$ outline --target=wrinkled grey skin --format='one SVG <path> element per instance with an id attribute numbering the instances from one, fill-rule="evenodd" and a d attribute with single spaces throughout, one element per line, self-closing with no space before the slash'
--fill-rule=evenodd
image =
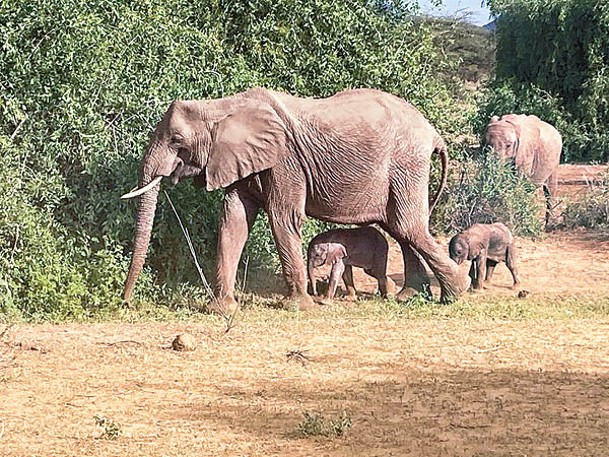
<path id="1" fill-rule="evenodd" d="M 557 170 L 562 149 L 562 139 L 560 133 L 551 125 L 532 115 L 525 115 L 507 114 L 500 118 L 493 116 L 488 124 L 484 138 L 484 143 L 491 146 L 500 159 L 507 161 L 513 160 L 516 169 L 536 184 L 543 187 L 546 198 L 546 225 L 550 218 L 554 200 L 557 192 Z"/>
<path id="2" fill-rule="evenodd" d="M 449 255 L 458 265 L 467 260 L 472 261 L 469 274 L 472 280 L 472 288 L 478 290 L 483 288 L 485 282 L 491 280 L 497 263 L 505 262 L 513 277 L 513 288 L 517 287 L 520 283 L 515 262 L 516 257 L 513 236 L 507 227 L 501 223 L 492 224 L 475 224 L 463 232 L 454 236 L 449 242 Z"/>
<path id="3" fill-rule="evenodd" d="M 142 269 L 150 237 L 160 184 L 152 184 L 157 177 L 167 177 L 173 184 L 189 178 L 209 191 L 224 188 L 225 193 L 219 229 L 215 290 L 219 307 L 225 311 L 236 308 L 234 286 L 238 261 L 258 211 L 262 209 L 268 214 L 291 300 L 303 310 L 314 304 L 307 292 L 307 275 L 301 249 L 301 228 L 306 216 L 342 224 L 378 224 L 400 243 L 405 261 L 406 280 L 403 293 L 422 290 L 430 283 L 421 259 L 429 264 L 440 284 L 442 300 L 454 297 L 468 288 L 469 281 L 429 234 L 428 215 L 445 184 L 447 156 L 443 140 L 419 111 L 402 99 L 380 91 L 367 89 L 348 90 L 325 99 L 300 98 L 261 88 L 255 88 L 223 99 L 196 101 L 174 101 L 157 126 L 141 163 L 139 188 L 152 185 L 139 199 L 133 257 L 124 290 L 124 301 L 129 301 L 136 280 Z M 443 166 L 442 183 L 429 205 L 428 191 L 431 157 L 434 152 L 439 153 Z"/>
<path id="4" fill-rule="evenodd" d="M 342 276 L 347 292 L 346 298 L 352 300 L 356 298 L 356 290 L 354 284 L 352 266 L 363 268 L 367 274 L 377 279 L 380 291 L 383 297 L 387 297 L 388 291 L 387 262 L 389 246 L 387 241 L 381 233 L 373 227 L 367 227 L 329 230 L 314 237 L 308 245 L 308 264 L 309 278 L 313 295 L 317 296 L 315 269 L 326 265 L 332 265 L 330 276 L 327 298 L 332 299 L 335 295 L 340 276 Z"/>

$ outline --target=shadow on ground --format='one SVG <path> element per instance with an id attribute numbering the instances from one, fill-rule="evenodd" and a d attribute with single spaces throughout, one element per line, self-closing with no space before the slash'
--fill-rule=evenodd
<path id="1" fill-rule="evenodd" d="M 223 397 L 213 404 L 178 405 L 169 413 L 174 418 L 207 423 L 222 422 L 241 432 L 269 438 L 289 438 L 296 429 L 304 411 L 320 412 L 329 418 L 336 417 L 343 411 L 347 411 L 353 422 L 353 428 L 343 440 L 354 455 L 510 455 L 605 455 L 609 442 L 609 378 L 603 375 L 562 372 L 503 370 L 412 371 L 405 367 L 388 367 L 378 382 L 333 383 L 329 385 L 322 383 L 275 382 L 267 384 L 262 390 L 230 389 L 222 391 Z"/>

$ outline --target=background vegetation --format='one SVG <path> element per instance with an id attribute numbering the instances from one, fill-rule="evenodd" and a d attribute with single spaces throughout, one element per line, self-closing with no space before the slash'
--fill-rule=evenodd
<path id="1" fill-rule="evenodd" d="M 17 0 L 0 4 L 0 36 L 4 37 L 0 59 L 0 186 L 0 311 L 28 317 L 82 317 L 119 306 L 120 291 L 125 274 L 134 225 L 134 203 L 123 203 L 117 198 L 134 184 L 147 136 L 172 99 L 218 97 L 260 85 L 301 95 L 327 96 L 347 87 L 378 87 L 414 102 L 439 128 L 456 130 L 456 110 L 443 83 L 436 78 L 437 69 L 446 63 L 435 46 L 428 26 L 406 19 L 413 11 L 401 2 L 252 0 L 246 2 L 166 0 L 127 2 L 120 0 Z M 198 289 L 187 290 L 197 277 L 181 233 L 167 204 L 162 198 L 156 219 L 147 278 L 138 284 L 139 299 L 176 304 L 200 300 Z M 209 273 L 213 260 L 220 193 L 197 192 L 191 184 L 183 184 L 170 191 Z M 250 265 L 271 263 L 274 250 L 264 218 L 260 218 L 249 244 Z M 306 234 L 314 233 L 314 223 L 308 224 Z"/>
<path id="2" fill-rule="evenodd" d="M 506 44 L 512 29 L 525 26 L 525 10 L 533 21 L 544 15 L 523 1 L 523 14 L 498 1 L 491 3 L 496 14 L 502 13 L 498 75 L 480 103 L 479 86 L 489 80 L 494 63 L 494 35 L 456 20 L 419 19 L 416 1 L 326 0 L 207 0 L 199 3 L 185 0 L 17 0 L 0 3 L 0 34 L 3 38 L 0 54 L 0 314 L 31 319 L 84 318 L 118 310 L 134 227 L 134 203 L 120 202 L 119 196 L 134 185 L 148 135 L 173 98 L 218 98 L 258 85 L 306 96 L 327 96 L 348 87 L 374 87 L 399 95 L 416 105 L 452 145 L 451 155 L 470 173 L 451 176 L 451 188 L 434 218 L 436 231 L 450 232 L 463 226 L 472 207 L 478 208 L 478 216 L 493 214 L 507 223 L 515 219 L 527 234 L 536 228 L 527 206 L 528 184 L 507 175 L 500 167 L 482 168 L 463 144 L 475 143 L 474 128 L 481 129 L 491 113 L 524 110 L 541 114 L 567 133 L 568 158 L 601 158 L 602 123 L 607 121 L 606 101 L 599 90 L 606 87 L 606 47 L 586 29 L 586 76 L 569 82 L 568 89 L 551 85 L 548 79 L 577 71 L 570 59 L 563 59 L 553 74 L 545 65 L 546 79 L 530 81 L 505 60 L 510 58 Z M 160 198 L 146 272 L 138 282 L 136 300 L 178 307 L 196 305 L 206 300 L 178 225 L 164 197 Z M 168 191 L 193 238 L 195 248 L 208 276 L 213 272 L 220 193 L 199 192 L 188 182 Z M 259 215 L 238 276 L 241 285 L 246 281 L 245 263 L 251 276 L 262 269 L 276 270 L 278 263 L 265 216 Z M 588 0 L 584 4 L 593 9 L 596 31 L 606 31 L 606 7 Z M 564 2 L 550 14 L 575 18 L 568 5 L 575 2 Z M 305 228 L 305 242 L 324 226 L 309 220 Z M 512 179 L 508 193 L 484 184 Z M 512 213 L 494 211 L 510 202 Z M 572 89 L 581 81 L 578 103 Z M 537 0 L 532 3 L 539 8 L 545 3 Z M 574 34 L 575 24 L 564 32 Z"/>
<path id="3" fill-rule="evenodd" d="M 496 77 L 475 125 L 480 132 L 489 116 L 509 112 L 524 112 L 538 115 L 554 124 L 564 136 L 564 162 L 599 160 L 607 161 L 609 157 L 609 134 L 606 129 L 609 124 L 609 92 L 609 3 L 603 0 L 487 0 L 492 12 L 499 17 L 497 21 L 497 56 Z"/>

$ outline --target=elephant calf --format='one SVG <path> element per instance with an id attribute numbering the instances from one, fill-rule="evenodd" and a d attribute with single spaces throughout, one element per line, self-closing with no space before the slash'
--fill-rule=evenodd
<path id="1" fill-rule="evenodd" d="M 513 236 L 508 228 L 503 223 L 494 223 L 492 224 L 475 224 L 466 230 L 454 236 L 449 242 L 449 255 L 457 264 L 461 264 L 464 260 L 471 260 L 472 262 L 469 274 L 472 279 L 472 288 L 477 289 L 482 289 L 485 281 L 490 281 L 496 265 L 501 262 L 505 262 L 512 275 L 514 283 L 514 289 L 520 282 L 515 264 L 515 252 Z"/>
<path id="2" fill-rule="evenodd" d="M 388 281 L 393 286 L 393 281 L 387 277 L 388 243 L 384 236 L 377 230 L 370 226 L 360 228 L 332 230 L 319 234 L 312 239 L 308 247 L 308 269 L 313 295 L 317 295 L 315 269 L 324 265 L 332 266 L 327 296 L 331 300 L 335 295 L 340 275 L 342 275 L 347 291 L 347 299 L 356 299 L 356 293 L 353 280 L 352 266 L 363 268 L 366 273 L 378 280 L 379 290 L 385 298 L 388 293 Z"/>

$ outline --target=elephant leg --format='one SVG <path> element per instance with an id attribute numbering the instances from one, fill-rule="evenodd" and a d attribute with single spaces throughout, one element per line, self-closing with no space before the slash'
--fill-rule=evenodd
<path id="1" fill-rule="evenodd" d="M 555 205 L 554 201 L 556 198 L 558 183 L 558 175 L 556 170 L 548 179 L 543 185 L 543 189 L 546 201 L 546 205 L 545 224 L 547 228 L 553 215 L 554 205 Z"/>
<path id="2" fill-rule="evenodd" d="M 512 275 L 513 280 L 513 284 L 512 288 L 515 288 L 519 286 L 520 282 L 517 269 L 515 263 L 515 251 L 513 246 L 509 246 L 507 250 L 506 257 L 506 265 Z"/>
<path id="3" fill-rule="evenodd" d="M 398 299 L 406 299 L 418 293 L 429 293 L 430 289 L 430 280 L 420 256 L 412 249 L 405 236 L 403 231 L 397 227 L 393 227 L 388 224 L 381 224 L 382 228 L 392 236 L 400 245 L 402 252 L 404 264 L 404 285 L 397 295 Z"/>
<path id="4" fill-rule="evenodd" d="M 286 210 L 286 205 L 269 205 L 268 211 L 271 228 L 281 262 L 285 280 L 287 285 L 289 298 L 300 310 L 305 310 L 314 306 L 313 300 L 307 291 L 307 276 L 302 253 L 301 228 L 304 221 L 304 200 L 301 211 L 291 207 Z"/>
<path id="5" fill-rule="evenodd" d="M 399 243 L 403 251 L 405 270 L 405 279 L 404 288 L 398 294 L 398 298 L 402 298 L 409 290 L 426 291 L 430 294 L 430 282 L 424 266 L 422 260 L 426 261 L 437 278 L 441 288 L 441 295 L 440 300 L 444 302 L 449 301 L 469 288 L 470 278 L 461 274 L 457 264 L 451 260 L 441 247 L 429 233 L 426 218 L 425 220 L 399 226 L 395 225 L 387 230 Z M 397 217 L 395 221 L 410 220 L 415 216 L 409 217 L 404 216 L 401 218 Z M 427 214 L 427 208 L 420 208 L 419 214 Z"/>
<path id="6" fill-rule="evenodd" d="M 367 274 L 377 279 L 379 291 L 382 297 L 386 298 L 389 293 L 394 294 L 395 284 L 390 284 L 391 279 L 387 275 L 387 257 L 383 255 L 373 268 L 364 270 Z M 391 292 L 388 288 L 392 288 Z"/>
<path id="7" fill-rule="evenodd" d="M 485 281 L 489 281 L 491 280 L 494 273 L 495 268 L 497 264 L 497 262 L 493 260 L 489 259 L 488 258 L 486 265 L 487 265 Z"/>
<path id="8" fill-rule="evenodd" d="M 237 189 L 233 189 L 225 194 L 219 225 L 215 289 L 216 299 L 225 312 L 233 311 L 237 306 L 234 296 L 234 288 L 238 264 L 249 233 L 254 223 L 259 209 L 259 205 L 245 196 Z"/>
<path id="9" fill-rule="evenodd" d="M 353 274 L 353 270 L 351 265 L 345 265 L 344 271 L 342 276 L 345 284 L 346 292 L 346 299 L 352 301 L 356 299 L 356 290 L 354 285 Z"/>
<path id="10" fill-rule="evenodd" d="M 309 281 L 311 285 L 311 292 L 313 296 L 317 296 L 317 279 L 315 274 L 315 270 L 313 267 L 309 267 Z"/>

